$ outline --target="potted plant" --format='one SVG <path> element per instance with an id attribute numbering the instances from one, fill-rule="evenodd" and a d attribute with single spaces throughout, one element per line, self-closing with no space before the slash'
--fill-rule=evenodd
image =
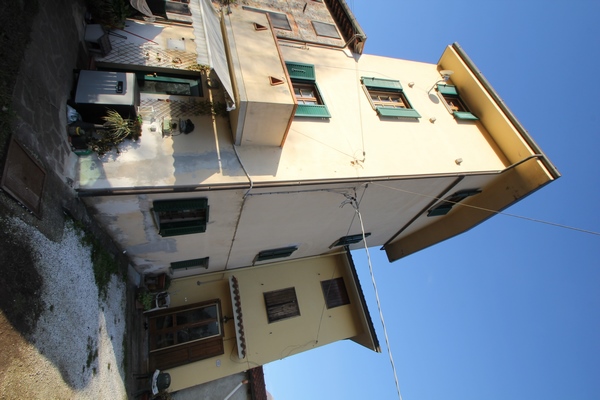
<path id="1" fill-rule="evenodd" d="M 92 147 L 100 156 L 111 150 L 113 147 L 118 149 L 118 145 L 126 139 L 138 140 L 142 133 L 142 123 L 140 115 L 135 119 L 123 118 L 116 110 L 108 109 L 106 114 L 103 118 L 105 124 L 97 126 L 96 132 L 98 137 L 92 141 Z"/>
<path id="2" fill-rule="evenodd" d="M 145 311 L 149 310 L 153 308 L 154 294 L 151 293 L 145 290 L 143 290 L 138 293 L 137 300 L 141 306 L 141 308 Z"/>

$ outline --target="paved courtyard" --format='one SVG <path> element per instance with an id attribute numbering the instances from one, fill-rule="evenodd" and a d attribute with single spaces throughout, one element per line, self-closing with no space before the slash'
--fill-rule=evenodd
<path id="1" fill-rule="evenodd" d="M 41 194 L 41 217 L 37 218 L 4 192 L 0 192 L 0 220 L 12 235 L 4 235 L 2 246 L 9 256 L 15 256 L 21 248 L 20 258 L 3 262 L 4 269 L 18 271 L 12 282 L 0 282 L 23 291 L 24 307 L 33 306 L 38 323 L 18 320 L 4 290 L 0 312 L 0 332 L 6 341 L 2 343 L 16 349 L 0 356 L 0 372 L 18 365 L 24 375 L 17 389 L 31 392 L 20 392 L 24 398 L 61 398 L 59 393 L 82 393 L 74 397 L 89 398 L 96 390 L 92 383 L 110 368 L 115 372 L 124 367 L 117 378 L 127 382 L 127 393 L 133 393 L 146 384 L 129 378 L 133 373 L 144 372 L 140 358 L 143 328 L 141 315 L 134 307 L 134 285 L 129 281 L 124 285 L 111 285 L 112 297 L 122 299 L 122 321 L 117 310 L 109 320 L 99 321 L 105 310 L 120 306 L 95 301 L 83 306 L 81 301 L 95 296 L 84 290 L 93 274 L 85 261 L 86 252 L 79 254 L 81 261 L 73 265 L 67 261 L 73 250 L 66 247 L 61 252 L 60 246 L 83 238 L 77 233 L 79 228 L 95 237 L 115 258 L 123 271 L 127 270 L 128 262 L 121 250 L 95 223 L 73 189 L 77 160 L 68 143 L 66 107 L 73 85 L 73 70 L 87 67 L 89 61 L 83 48 L 84 18 L 84 0 L 40 0 L 38 13 L 35 18 L 14 91 L 12 109 L 16 113 L 12 136 L 46 172 L 44 188 Z M 94 325 L 68 328 L 70 324 L 77 324 L 77 318 L 64 324 L 52 324 L 52 314 L 63 315 L 68 308 L 47 297 L 51 291 L 58 291 L 62 302 L 79 305 L 69 313 L 74 317 L 81 313 L 79 320 L 83 324 L 84 316 L 97 320 Z M 87 344 L 91 336 L 90 348 L 111 347 L 120 348 L 126 363 L 121 366 L 121 360 L 101 362 L 91 351 L 91 361 L 78 359 L 86 355 L 87 347 L 82 352 L 78 350 L 82 339 Z M 58 247 L 58 272 L 49 273 L 50 253 L 36 249 L 43 244 Z M 49 374 L 43 379 L 35 372 L 22 367 L 28 365 L 44 365 Z M 126 342 L 110 329 L 114 325 L 126 326 Z M 49 386 L 51 397 L 45 397 L 35 382 Z M 61 350 L 67 352 L 70 345 L 79 357 L 58 356 Z M 5 380 L 0 386 L 0 395 L 4 385 L 10 384 Z M 58 388 L 66 385 L 66 392 L 59 392 Z M 50 345 L 52 337 L 60 344 Z M 77 221 L 75 229 L 71 223 L 71 219 Z M 61 253 L 65 259 L 60 262 Z"/>

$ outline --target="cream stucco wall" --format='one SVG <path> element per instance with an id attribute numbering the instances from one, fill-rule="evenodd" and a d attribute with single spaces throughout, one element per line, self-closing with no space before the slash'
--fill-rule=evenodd
<path id="1" fill-rule="evenodd" d="M 548 171 L 535 159 L 504 173 L 509 165 L 533 155 L 534 150 L 489 93 L 455 52 L 446 49 L 438 65 L 371 55 L 353 55 L 346 50 L 275 40 L 271 30 L 255 31 L 253 23 L 268 24 L 265 14 L 242 11 L 239 7 L 225 19 L 235 88 L 241 102 L 230 119 L 185 112 L 189 99 L 175 96 L 145 95 L 146 101 L 170 105 L 173 116 L 193 119 L 196 129 L 188 135 L 161 135 L 161 120 L 145 119 L 143 136 L 138 142 L 121 145 L 122 151 L 98 158 L 94 155 L 80 158 L 79 190 L 117 241 L 130 254 L 139 270 L 146 273 L 166 272 L 171 262 L 210 257 L 208 271 L 178 272 L 177 276 L 226 270 L 250 265 L 258 251 L 293 245 L 299 247 L 291 259 L 330 252 L 329 245 L 342 236 L 362 232 L 349 198 L 358 196 L 370 246 L 386 244 L 396 259 L 466 230 L 488 217 L 474 213 L 463 215 L 450 225 L 447 218 L 428 218 L 425 212 L 439 199 L 461 189 L 485 189 L 477 207 L 499 210 L 552 179 Z M 269 75 L 286 79 L 285 60 L 314 64 L 318 86 L 332 118 L 294 117 L 286 134 L 282 130 L 288 115 L 276 106 L 289 107 L 292 93 L 288 84 L 270 86 Z M 207 233 L 160 238 L 151 210 L 153 200 L 206 197 L 211 208 Z M 363 76 L 398 80 L 413 107 L 422 118 L 379 118 L 359 80 Z M 458 121 L 452 116 L 432 86 L 441 79 L 440 68 L 455 69 L 452 81 L 480 121 Z M 222 91 L 205 86 L 205 100 L 222 100 Z M 278 147 L 279 137 L 286 135 L 284 147 Z M 237 139 L 242 145 L 233 147 Z"/>
<path id="2" fill-rule="evenodd" d="M 172 379 L 170 390 L 174 391 L 225 376 L 343 339 L 364 335 L 370 336 L 369 325 L 345 254 L 331 255 L 275 264 L 219 274 L 206 275 L 201 278 L 186 278 L 173 281 L 170 290 L 172 307 L 220 298 L 223 314 L 231 317 L 233 313 L 228 285 L 228 276 L 233 273 L 238 280 L 242 307 L 247 353 L 246 359 L 238 359 L 233 320 L 224 324 L 224 335 L 225 353 L 221 356 L 211 358 L 168 370 Z M 263 293 L 294 286 L 301 315 L 272 323 L 268 323 Z M 330 309 L 326 308 L 320 282 L 342 276 L 350 296 L 350 304 Z M 369 348 L 379 350 L 371 344 Z"/>

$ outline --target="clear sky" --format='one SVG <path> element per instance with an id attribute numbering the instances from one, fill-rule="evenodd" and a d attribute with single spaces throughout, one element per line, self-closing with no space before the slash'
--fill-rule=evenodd
<path id="1" fill-rule="evenodd" d="M 403 400 L 600 399 L 600 236 L 499 215 L 466 233 L 389 265 L 379 248 L 370 249 Z M 447 45 L 458 42 L 564 176 L 505 211 L 509 213 L 600 232 L 600 104 L 597 87 L 600 81 L 600 0 L 445 1 L 347 0 L 368 37 L 364 53 L 435 63 Z M 267 387 L 276 400 L 365 399 L 398 399 L 363 249 L 353 253 L 383 352 L 379 355 L 347 340 L 274 362 L 265 367 Z"/>

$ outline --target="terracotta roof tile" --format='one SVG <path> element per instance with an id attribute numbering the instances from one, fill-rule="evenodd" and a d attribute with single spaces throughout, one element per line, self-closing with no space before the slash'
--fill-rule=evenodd
<path id="1" fill-rule="evenodd" d="M 250 391 L 252 400 L 267 400 L 267 395 L 266 386 L 264 378 L 264 374 L 262 366 L 248 370 L 247 372 L 250 384 Z"/>

